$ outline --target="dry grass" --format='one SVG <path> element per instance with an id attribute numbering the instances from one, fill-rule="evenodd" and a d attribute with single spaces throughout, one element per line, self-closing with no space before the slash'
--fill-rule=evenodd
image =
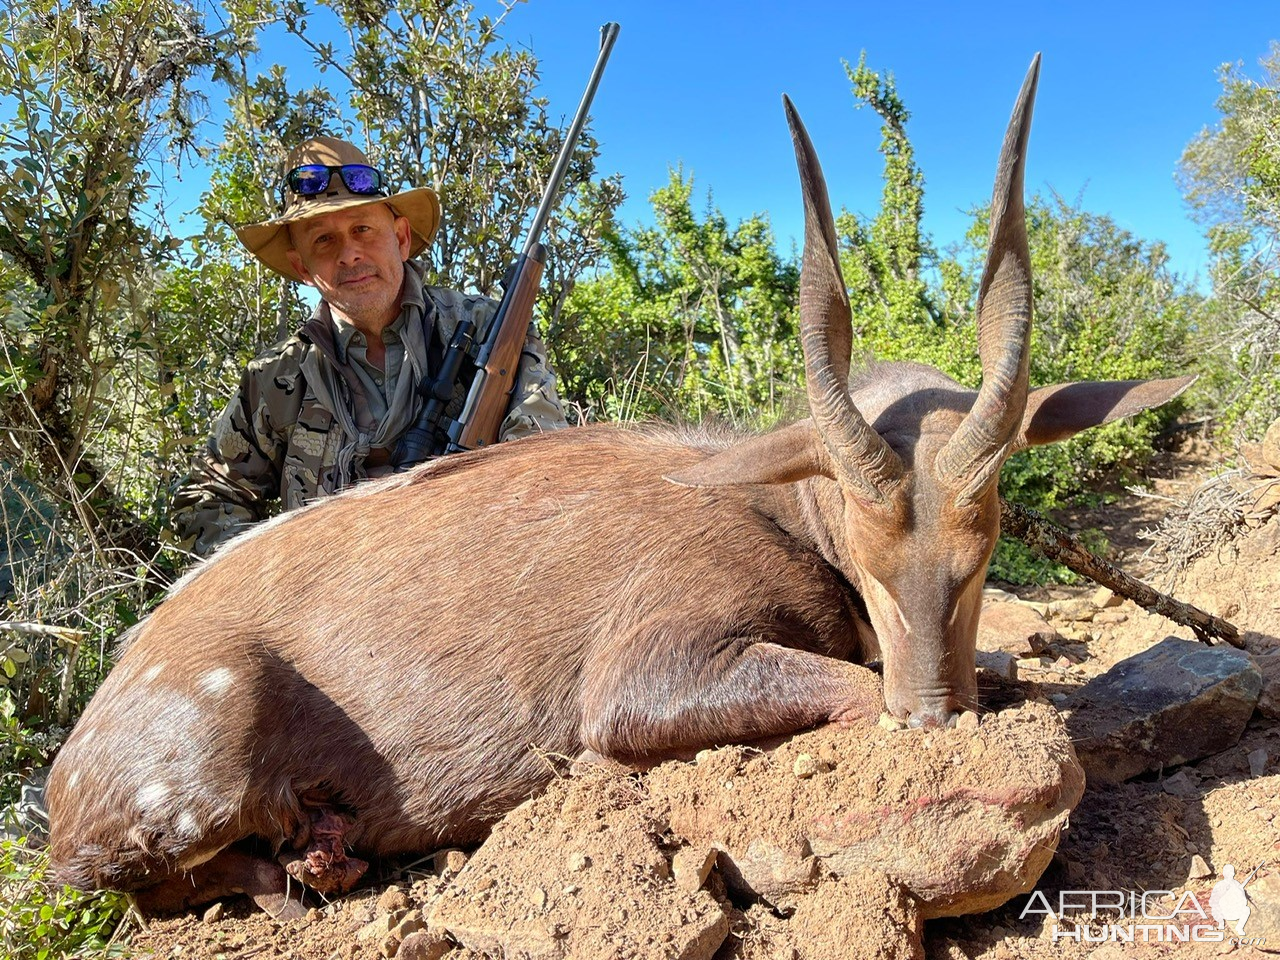
<path id="1" fill-rule="evenodd" d="M 1273 478 L 1255 476 L 1249 469 L 1236 468 L 1215 475 L 1201 485 L 1185 500 L 1169 500 L 1173 506 L 1156 527 L 1139 531 L 1139 537 L 1152 543 L 1142 556 L 1160 564 L 1164 571 L 1161 578 L 1165 590 L 1175 583 L 1190 564 L 1199 558 L 1224 547 L 1251 528 L 1259 525 L 1278 507 L 1271 493 L 1278 481 Z"/>

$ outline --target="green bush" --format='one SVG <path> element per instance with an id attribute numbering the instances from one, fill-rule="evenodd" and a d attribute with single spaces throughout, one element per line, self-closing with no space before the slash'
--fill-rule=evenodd
<path id="1" fill-rule="evenodd" d="M 64 886 L 56 886 L 47 879 L 48 858 L 46 852 L 33 850 L 20 841 L 0 839 L 0 954 L 9 960 L 52 960 L 56 958 L 117 957 L 127 955 L 126 945 L 117 942 L 128 905 L 124 895 L 104 892 L 85 894 Z"/>
<path id="2" fill-rule="evenodd" d="M 1016 585 L 1056 583 L 1063 584 L 1073 584 L 1081 582 L 1081 577 L 1066 567 L 1042 556 L 1021 541 L 1005 536 L 1000 536 L 988 572 L 988 578 Z M 1097 530 L 1085 530 L 1080 533 L 1079 538 L 1086 547 L 1096 554 L 1105 555 L 1108 545 L 1106 538 Z"/>

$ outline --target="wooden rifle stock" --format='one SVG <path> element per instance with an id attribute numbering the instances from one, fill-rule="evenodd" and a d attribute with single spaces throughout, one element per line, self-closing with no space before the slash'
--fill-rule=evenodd
<path id="1" fill-rule="evenodd" d="M 477 370 L 460 416 L 442 430 L 441 417 L 452 392 L 462 352 L 471 346 L 469 337 L 465 344 L 449 345 L 442 368 L 442 377 L 435 380 L 425 377 L 417 390 L 425 398 L 433 398 L 423 408 L 417 422 L 394 448 L 393 460 L 398 470 L 408 469 L 428 456 L 474 449 L 495 444 L 515 388 L 521 356 L 530 325 L 547 254 L 546 247 L 539 242 L 587 118 L 589 108 L 620 27 L 614 22 L 602 26 L 600 51 L 585 92 L 565 138 L 530 228 L 526 244 L 512 271 L 497 312 L 489 326 L 476 360 Z M 436 440 L 443 431 L 444 449 L 437 449 Z"/>
<path id="2" fill-rule="evenodd" d="M 505 418 L 516 382 L 520 360 L 538 294 L 546 256 L 546 247 L 536 243 L 532 250 L 521 255 L 514 270 L 510 288 L 505 292 L 499 311 L 492 321 L 494 328 L 486 343 L 486 348 L 460 420 L 464 425 L 456 444 L 463 449 L 470 450 L 496 443 L 501 425 Z"/>

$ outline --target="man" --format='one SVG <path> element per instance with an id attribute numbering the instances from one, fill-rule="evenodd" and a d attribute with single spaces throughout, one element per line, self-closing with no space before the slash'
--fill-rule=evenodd
<path id="1" fill-rule="evenodd" d="M 457 323 L 470 317 L 482 332 L 497 310 L 495 300 L 424 285 L 424 267 L 411 259 L 427 247 L 439 224 L 441 204 L 433 190 L 419 187 L 388 197 L 383 177 L 354 145 L 322 136 L 295 149 L 287 159 L 282 212 L 276 219 L 236 229 L 238 237 L 251 253 L 275 271 L 316 288 L 323 299 L 297 334 L 265 351 L 248 365 L 205 450 L 175 498 L 174 528 L 182 544 L 202 557 L 247 525 L 265 519 L 278 501 L 285 510 L 395 469 L 396 444 L 415 421 L 424 403 L 415 390 L 425 374 L 435 375 Z M 567 426 L 542 342 L 530 331 L 525 344 L 511 407 L 499 433 L 500 441 Z M 445 417 L 458 415 L 476 368 L 465 361 Z"/>

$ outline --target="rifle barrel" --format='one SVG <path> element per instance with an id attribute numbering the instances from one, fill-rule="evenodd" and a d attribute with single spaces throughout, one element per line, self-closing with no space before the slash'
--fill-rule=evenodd
<path id="1" fill-rule="evenodd" d="M 614 21 L 601 26 L 601 45 L 599 55 L 574 119 L 567 134 L 548 182 L 549 186 L 535 215 L 524 250 L 524 254 L 529 254 L 538 242 L 555 203 L 559 185 L 564 175 L 588 115 L 589 109 L 613 46 L 620 31 L 620 25 Z"/>

